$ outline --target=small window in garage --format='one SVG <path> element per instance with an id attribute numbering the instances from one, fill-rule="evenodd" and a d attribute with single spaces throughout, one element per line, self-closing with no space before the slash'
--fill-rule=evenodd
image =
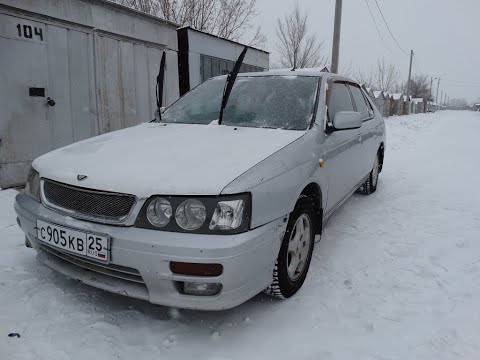
<path id="1" fill-rule="evenodd" d="M 227 70 L 227 61 L 223 60 L 221 60 L 220 63 L 220 75 L 224 75 L 228 73 Z"/>
<path id="2" fill-rule="evenodd" d="M 343 83 L 333 83 L 332 88 L 328 105 L 328 113 L 330 121 L 333 121 L 334 117 L 337 112 L 344 111 L 354 111 L 354 109 L 349 92 L 346 85 Z"/>
<path id="3" fill-rule="evenodd" d="M 209 57 L 204 56 L 203 59 L 203 68 L 202 81 L 205 81 L 212 77 L 212 59 Z"/>
<path id="4" fill-rule="evenodd" d="M 213 77 L 221 75 L 220 68 L 220 60 L 216 58 L 212 58 L 212 74 L 211 76 Z"/>

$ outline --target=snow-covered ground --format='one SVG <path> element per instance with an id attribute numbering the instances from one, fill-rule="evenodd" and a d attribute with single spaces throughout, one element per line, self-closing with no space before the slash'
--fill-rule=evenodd
<path id="1" fill-rule="evenodd" d="M 377 193 L 368 197 L 356 195 L 332 218 L 320 243 L 316 246 L 309 274 L 302 290 L 288 301 L 277 301 L 261 295 L 232 310 L 220 312 L 200 312 L 170 309 L 106 293 L 70 280 L 35 261 L 33 251 L 24 247 L 22 234 L 16 225 L 13 207 L 14 190 L 0 191 L 0 359 L 208 359 L 215 360 L 238 359 L 416 359 L 480 359 L 480 171 L 478 167 L 480 152 L 480 112 L 445 112 L 387 118 L 388 141 L 384 168 Z M 6 337 L 9 332 L 19 332 L 20 338 Z"/>

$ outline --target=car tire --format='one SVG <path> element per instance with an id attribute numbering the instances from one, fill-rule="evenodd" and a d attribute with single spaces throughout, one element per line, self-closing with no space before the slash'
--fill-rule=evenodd
<path id="1" fill-rule="evenodd" d="M 304 282 L 309 269 L 315 241 L 315 228 L 314 224 L 315 214 L 313 201 L 308 197 L 302 195 L 297 202 L 294 210 L 290 215 L 286 230 L 275 266 L 273 273 L 273 280 L 271 284 L 264 292 L 269 295 L 282 299 L 286 299 L 292 296 L 300 289 Z"/>
<path id="2" fill-rule="evenodd" d="M 367 179 L 358 190 L 359 194 L 369 195 L 375 192 L 377 188 L 378 183 L 378 179 L 380 171 L 380 158 L 379 153 L 377 153 L 372 170 L 369 175 Z"/>

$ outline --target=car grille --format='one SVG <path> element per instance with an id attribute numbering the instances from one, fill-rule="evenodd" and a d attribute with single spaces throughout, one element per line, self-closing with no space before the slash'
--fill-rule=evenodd
<path id="1" fill-rule="evenodd" d="M 40 244 L 41 249 L 56 257 L 75 265 L 87 271 L 91 271 L 124 280 L 145 285 L 145 283 L 139 272 L 135 269 L 123 266 L 112 264 L 104 264 L 89 260 L 79 256 L 59 251 L 45 244 Z"/>
<path id="2" fill-rule="evenodd" d="M 43 193 L 47 203 L 46 205 L 67 212 L 73 216 L 86 217 L 105 221 L 119 222 L 126 218 L 130 212 L 136 201 L 136 197 L 132 195 L 122 194 L 86 189 L 60 183 L 50 180 L 45 179 L 43 182 Z"/>

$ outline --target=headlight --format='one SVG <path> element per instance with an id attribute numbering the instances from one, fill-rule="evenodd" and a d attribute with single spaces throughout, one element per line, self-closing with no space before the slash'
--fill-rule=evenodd
<path id="1" fill-rule="evenodd" d="M 153 196 L 146 201 L 139 213 L 135 222 L 135 227 L 166 231 L 177 232 L 188 232 L 200 234 L 235 234 L 244 232 L 249 230 L 250 226 L 251 210 L 251 195 L 248 193 L 217 196 L 197 196 L 169 196 L 165 195 Z"/>
<path id="2" fill-rule="evenodd" d="M 25 192 L 38 202 L 41 202 L 40 197 L 40 177 L 38 172 L 32 167 L 31 167 L 28 175 L 26 184 L 25 188 Z"/>
<path id="3" fill-rule="evenodd" d="M 213 214 L 209 227 L 210 230 L 233 230 L 237 228 L 241 225 L 244 211 L 244 200 L 233 200 L 231 201 L 222 201 L 218 202 L 217 206 Z"/>
<path id="4" fill-rule="evenodd" d="M 183 229 L 189 231 L 196 230 L 202 226 L 205 221 L 206 217 L 206 209 L 202 202 L 198 200 L 193 199 L 189 199 L 179 204 L 181 205 L 177 208 L 175 216 L 177 224 Z"/>
<path id="5" fill-rule="evenodd" d="M 162 227 L 166 226 L 169 222 L 172 215 L 172 207 L 170 203 L 167 199 L 163 198 L 155 198 L 149 202 L 146 213 L 147 218 L 149 222 L 153 225 L 158 227 Z"/>

